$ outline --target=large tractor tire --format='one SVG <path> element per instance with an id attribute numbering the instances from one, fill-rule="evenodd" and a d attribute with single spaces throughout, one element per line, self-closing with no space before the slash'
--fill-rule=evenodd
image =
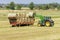
<path id="1" fill-rule="evenodd" d="M 51 23 L 50 21 L 46 21 L 45 24 L 45 26 L 50 27 Z"/>
<path id="2" fill-rule="evenodd" d="M 46 27 L 52 27 L 54 24 L 54 22 L 48 21 L 46 21 L 45 24 Z"/>

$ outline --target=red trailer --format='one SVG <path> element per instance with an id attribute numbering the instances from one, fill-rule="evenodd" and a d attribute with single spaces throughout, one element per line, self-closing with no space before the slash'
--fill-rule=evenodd
<path id="1" fill-rule="evenodd" d="M 23 13 L 19 13 L 21 14 L 9 14 L 8 17 L 9 21 L 12 26 L 12 27 L 24 25 L 33 25 L 34 24 L 34 20 L 33 13 L 31 17 L 30 15 Z"/>

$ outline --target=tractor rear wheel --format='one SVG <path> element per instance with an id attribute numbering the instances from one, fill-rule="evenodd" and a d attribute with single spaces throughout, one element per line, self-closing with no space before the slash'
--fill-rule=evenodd
<path id="1" fill-rule="evenodd" d="M 50 21 L 46 21 L 45 24 L 45 26 L 50 27 L 51 26 L 51 22 Z"/>

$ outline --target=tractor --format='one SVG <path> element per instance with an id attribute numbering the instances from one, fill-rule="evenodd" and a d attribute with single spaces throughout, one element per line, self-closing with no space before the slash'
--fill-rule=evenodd
<path id="1" fill-rule="evenodd" d="M 51 18 L 50 16 L 43 16 L 39 14 L 35 13 L 34 12 L 34 16 L 40 19 L 38 22 L 38 25 L 41 26 L 52 27 L 54 26 L 54 22 Z"/>
<path id="2" fill-rule="evenodd" d="M 13 28 L 13 26 L 17 26 L 25 24 L 29 25 L 28 24 L 30 25 L 35 23 L 34 22 L 36 19 L 36 17 L 40 19 L 38 22 L 38 25 L 41 26 L 45 26 L 50 27 L 54 26 L 54 21 L 50 18 L 52 17 L 47 16 L 43 16 L 39 14 L 38 14 L 35 12 L 31 12 L 27 14 L 23 13 L 25 14 L 9 14 L 8 17 L 9 21 L 12 26 Z"/>

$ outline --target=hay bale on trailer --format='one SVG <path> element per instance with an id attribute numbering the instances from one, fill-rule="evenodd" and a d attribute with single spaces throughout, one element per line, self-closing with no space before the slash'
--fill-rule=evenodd
<path id="1" fill-rule="evenodd" d="M 12 23 L 16 22 L 15 23 L 14 25 L 16 26 L 17 25 L 30 25 L 34 24 L 34 20 L 33 13 L 19 13 L 17 14 L 9 14 L 8 17 L 12 19 L 14 19 L 15 16 L 16 20 L 13 22 L 12 20 Z M 12 25 L 13 25 L 14 24 L 12 24 Z"/>
<path id="2" fill-rule="evenodd" d="M 9 19 L 12 19 L 17 18 L 17 14 L 15 13 L 9 13 L 8 16 Z"/>
<path id="3" fill-rule="evenodd" d="M 26 16 L 30 18 L 34 18 L 35 12 L 29 12 Z"/>

